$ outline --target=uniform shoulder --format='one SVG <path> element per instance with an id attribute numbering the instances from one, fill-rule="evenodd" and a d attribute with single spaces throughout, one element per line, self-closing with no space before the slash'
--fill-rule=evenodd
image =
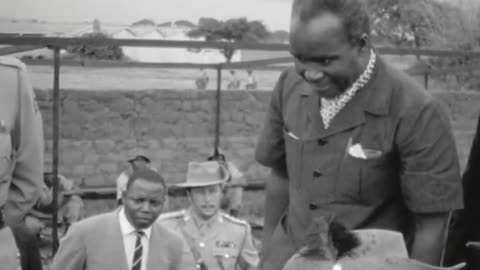
<path id="1" fill-rule="evenodd" d="M 161 214 L 158 218 L 159 221 L 166 220 L 176 219 L 180 218 L 184 218 L 186 211 L 184 210 L 180 210 L 178 211 L 174 211 Z"/>
<path id="2" fill-rule="evenodd" d="M 232 216 L 225 213 L 222 213 L 222 217 L 225 218 L 223 219 L 231 223 L 242 226 L 242 227 L 249 226 L 248 222 L 246 222 L 246 221 Z"/>
<path id="3" fill-rule="evenodd" d="M 7 66 L 16 68 L 22 70 L 26 70 L 26 68 L 25 64 L 16 58 L 12 57 L 4 56 L 0 56 L 0 66 Z"/>

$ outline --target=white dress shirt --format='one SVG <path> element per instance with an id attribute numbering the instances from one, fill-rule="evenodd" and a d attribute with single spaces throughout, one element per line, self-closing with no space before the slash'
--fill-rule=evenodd
<path id="1" fill-rule="evenodd" d="M 118 177 L 116 181 L 117 191 L 117 200 L 122 198 L 122 194 L 126 189 L 127 183 L 129 178 L 126 172 L 122 172 Z"/>
<path id="2" fill-rule="evenodd" d="M 136 234 L 136 229 L 131 225 L 126 216 L 123 207 L 119 213 L 119 220 L 125 251 L 127 262 L 128 269 L 132 268 L 134 253 L 136 242 L 137 235 Z M 149 241 L 151 234 L 151 227 L 147 228 L 140 231 L 143 231 L 145 236 L 142 239 L 143 250 L 142 263 L 141 270 L 147 270 L 148 255 L 149 249 Z"/>

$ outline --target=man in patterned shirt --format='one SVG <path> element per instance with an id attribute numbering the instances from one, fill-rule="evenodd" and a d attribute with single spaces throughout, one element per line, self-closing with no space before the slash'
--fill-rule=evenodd
<path id="1" fill-rule="evenodd" d="M 445 231 L 450 211 L 463 207 L 461 185 L 457 154 L 448 117 L 437 103 L 422 87 L 409 77 L 383 61 L 370 44 L 370 25 L 368 12 L 362 0 L 295 0 L 293 4 L 290 37 L 291 52 L 295 59 L 295 67 L 282 73 L 273 92 L 264 127 L 259 139 L 255 155 L 257 161 L 272 169 L 272 177 L 267 181 L 265 223 L 262 256 L 260 269 L 267 270 L 281 269 L 290 256 L 306 242 L 306 229 L 316 216 L 332 215 L 348 229 L 379 228 L 402 232 L 408 245 L 410 255 L 415 259 L 435 265 L 439 265 L 444 243 Z"/>

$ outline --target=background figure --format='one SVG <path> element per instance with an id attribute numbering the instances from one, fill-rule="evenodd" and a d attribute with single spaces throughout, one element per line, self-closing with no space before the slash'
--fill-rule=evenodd
<path id="1" fill-rule="evenodd" d="M 158 222 L 182 236 L 184 243 L 184 255 L 182 259 L 182 269 L 221 270 L 239 270 L 256 269 L 258 262 L 258 253 L 253 244 L 250 225 L 244 221 L 230 216 L 221 211 L 220 206 L 223 186 L 229 176 L 229 172 L 221 163 L 214 161 L 207 162 L 189 162 L 186 181 L 175 186 L 186 189 L 190 205 L 188 209 L 171 213 L 167 213 L 159 217 Z"/>
<path id="2" fill-rule="evenodd" d="M 18 259 L 20 253 L 20 262 L 23 270 L 32 269 L 41 269 L 42 266 L 35 236 L 25 228 L 24 218 L 38 200 L 40 196 L 42 181 L 44 141 L 41 115 L 37 106 L 34 93 L 24 65 L 15 58 L 0 57 L 0 194 L 0 249 L 0 265 L 2 269 L 17 269 Z"/>
<path id="3" fill-rule="evenodd" d="M 64 227 L 64 232 L 66 232 L 70 225 L 84 218 L 85 212 L 83 201 L 78 195 L 70 194 L 76 187 L 73 180 L 67 178 L 62 175 L 58 175 L 59 187 L 58 200 L 58 224 Z M 41 198 L 34 208 L 29 213 L 26 218 L 26 224 L 37 236 L 47 225 L 51 225 L 51 216 L 53 213 L 53 187 L 54 175 L 51 173 L 44 173 L 45 182 Z"/>
<path id="4" fill-rule="evenodd" d="M 232 161 L 226 161 L 225 154 L 219 153 L 211 156 L 206 160 L 211 161 L 217 161 L 228 169 L 230 173 L 230 177 L 226 180 L 224 195 L 221 202 L 221 209 L 227 213 L 235 217 L 238 217 L 242 205 L 243 197 L 243 191 L 244 187 L 247 183 L 246 179 L 244 175 Z"/>
<path id="5" fill-rule="evenodd" d="M 247 69 L 248 76 L 246 85 L 246 89 L 249 90 L 253 90 L 257 89 L 257 81 L 255 75 L 253 74 L 253 70 L 249 69 L 248 71 Z"/>
<path id="6" fill-rule="evenodd" d="M 54 258 L 51 270 L 94 270 L 98 269 L 107 270 L 129 269 L 134 270 L 153 270 L 158 269 L 179 270 L 183 248 L 181 238 L 155 222 L 162 211 L 167 193 L 167 187 L 164 179 L 158 172 L 146 166 L 135 167 L 128 181 L 126 189 L 122 195 L 123 206 L 111 212 L 88 218 L 72 225 L 66 235 L 62 240 L 58 251 Z"/>
<path id="7" fill-rule="evenodd" d="M 445 243 L 446 228 L 451 211 L 463 208 L 462 190 L 457 151 L 448 116 L 439 103 L 412 78 L 387 63 L 378 55 L 370 41 L 370 14 L 364 1 L 352 0 L 294 0 L 290 28 L 290 48 L 296 64 L 282 73 L 272 94 L 263 129 L 258 141 L 255 156 L 257 161 L 272 169 L 272 176 L 267 180 L 264 235 L 262 250 L 262 270 L 280 270 L 286 261 L 305 241 L 307 226 L 316 216 L 333 215 L 349 229 L 379 228 L 403 232 L 412 259 L 439 266 Z"/>
<path id="8" fill-rule="evenodd" d="M 228 81 L 227 88 L 229 90 L 235 90 L 239 89 L 240 85 L 240 81 L 236 76 L 235 70 L 230 70 L 229 83 Z"/>
<path id="9" fill-rule="evenodd" d="M 148 165 L 152 162 L 151 161 L 146 155 L 141 154 L 137 154 L 136 156 L 128 160 L 127 159 L 128 166 L 126 170 L 121 173 L 118 177 L 116 181 L 117 193 L 117 201 L 118 205 L 122 204 L 122 200 L 121 202 L 123 192 L 126 190 L 126 186 L 129 178 L 132 174 L 135 168 L 138 167 Z"/>
<path id="10" fill-rule="evenodd" d="M 204 68 L 200 69 L 200 74 L 198 78 L 195 81 L 197 89 L 206 89 L 209 81 L 209 78 L 205 70 L 203 69 Z"/>

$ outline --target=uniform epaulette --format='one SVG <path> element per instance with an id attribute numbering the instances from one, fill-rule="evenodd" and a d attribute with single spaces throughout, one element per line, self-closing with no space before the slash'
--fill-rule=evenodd
<path id="1" fill-rule="evenodd" d="M 244 225 L 244 226 L 249 224 L 244 220 L 234 217 L 225 213 L 222 213 L 223 217 L 224 219 L 225 217 L 225 219 L 237 224 Z"/>
<path id="2" fill-rule="evenodd" d="M 1 56 L 0 59 L 0 65 L 8 66 L 17 68 L 21 70 L 26 70 L 26 65 L 22 62 L 16 58 L 12 57 Z"/>
<path id="3" fill-rule="evenodd" d="M 175 218 L 181 218 L 185 216 L 185 210 L 178 210 L 180 211 L 176 211 L 164 213 L 160 215 L 158 219 L 161 220 L 163 220 Z"/>

